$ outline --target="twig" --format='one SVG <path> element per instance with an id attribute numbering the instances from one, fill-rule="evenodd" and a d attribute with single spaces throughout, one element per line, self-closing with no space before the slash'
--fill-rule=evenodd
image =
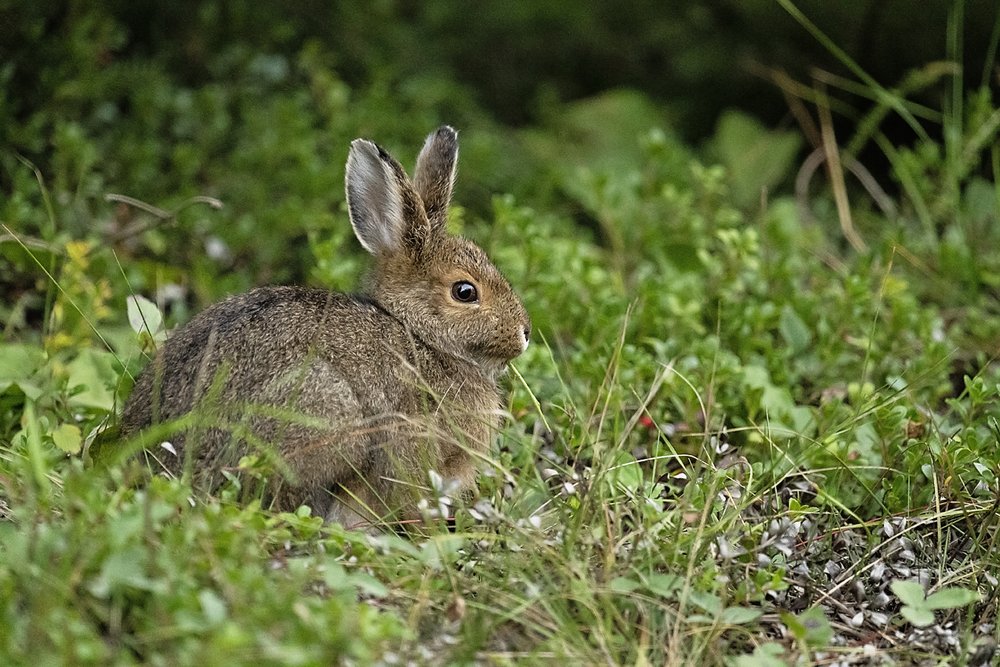
<path id="1" fill-rule="evenodd" d="M 223 203 L 215 198 L 201 195 L 192 197 L 186 200 L 173 210 L 165 210 L 135 198 L 125 195 L 113 193 L 109 193 L 105 195 L 105 201 L 121 203 L 144 211 L 153 216 L 154 220 L 127 228 L 110 237 L 107 241 L 108 244 L 114 244 L 141 234 L 165 223 L 174 221 L 181 212 L 192 205 L 205 204 L 217 210 L 223 207 Z"/>
<path id="2" fill-rule="evenodd" d="M 816 222 L 808 206 L 809 187 L 815 172 L 827 159 L 826 152 L 822 146 L 812 151 L 802 164 L 796 177 L 794 186 L 797 208 L 801 218 L 809 222 Z M 872 175 L 862 164 L 853 158 L 847 158 L 842 164 L 853 175 L 868 193 L 879 208 L 887 217 L 893 218 L 898 214 L 894 203 Z"/>
<path id="3" fill-rule="evenodd" d="M 867 246 L 857 233 L 854 227 L 838 148 L 835 137 L 829 105 L 824 102 L 817 105 L 824 151 L 826 155 L 826 163 L 841 228 L 845 237 L 855 250 L 859 252 L 867 252 Z M 825 92 L 821 87 L 821 94 L 825 99 Z"/>
<path id="4" fill-rule="evenodd" d="M 5 243 L 16 243 L 23 246 L 42 250 L 59 255 L 63 254 L 63 249 L 53 244 L 37 238 L 26 236 L 16 236 L 12 233 L 0 234 L 0 244 Z M 10 228 L 6 223 L 0 222 L 0 226 L 6 229 Z"/>

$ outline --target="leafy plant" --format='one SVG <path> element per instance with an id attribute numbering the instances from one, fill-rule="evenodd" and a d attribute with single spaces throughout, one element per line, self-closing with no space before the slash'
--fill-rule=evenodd
<path id="1" fill-rule="evenodd" d="M 897 580 L 892 583 L 891 589 L 903 604 L 899 611 L 905 619 L 917 627 L 925 627 L 933 624 L 935 620 L 934 611 L 961 608 L 978 601 L 982 598 L 976 591 L 958 587 L 947 587 L 939 589 L 929 595 L 925 593 L 923 585 L 916 581 Z"/>

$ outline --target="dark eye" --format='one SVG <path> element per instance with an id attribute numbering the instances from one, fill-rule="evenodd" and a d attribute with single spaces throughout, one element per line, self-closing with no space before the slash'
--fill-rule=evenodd
<path id="1" fill-rule="evenodd" d="M 452 298 L 459 302 L 468 303 L 473 303 L 478 301 L 478 292 L 476 288 L 472 283 L 465 281 L 460 281 L 453 284 L 451 292 Z"/>

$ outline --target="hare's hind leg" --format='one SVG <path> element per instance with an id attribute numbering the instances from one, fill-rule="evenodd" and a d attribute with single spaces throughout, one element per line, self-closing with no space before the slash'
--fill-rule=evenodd
<path id="1" fill-rule="evenodd" d="M 369 487 L 366 479 L 358 478 L 337 485 L 335 489 L 325 491 L 328 503 L 324 518 L 327 522 L 338 523 L 348 529 L 357 529 L 377 535 L 391 520 L 391 512 L 381 498 L 379 492 Z"/>

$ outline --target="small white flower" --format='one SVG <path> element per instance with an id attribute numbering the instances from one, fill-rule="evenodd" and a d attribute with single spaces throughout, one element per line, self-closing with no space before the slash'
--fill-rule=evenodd
<path id="1" fill-rule="evenodd" d="M 444 485 L 444 481 L 441 475 L 437 471 L 433 470 L 429 470 L 428 475 L 431 487 L 435 491 L 439 493 L 443 490 Z"/>
<path id="2" fill-rule="evenodd" d="M 476 520 L 482 522 L 489 521 L 493 521 L 497 519 L 497 514 L 490 501 L 485 499 L 480 499 L 473 507 L 468 509 L 469 514 Z"/>
<path id="3" fill-rule="evenodd" d="M 179 455 L 178 454 L 175 448 L 170 441 L 164 441 L 160 443 L 160 447 L 166 450 L 175 456 Z"/>
<path id="4" fill-rule="evenodd" d="M 232 254 L 226 243 L 220 238 L 216 236 L 209 236 L 205 242 L 205 252 L 208 257 L 216 261 L 223 262 L 228 261 L 232 258 Z"/>
<path id="5" fill-rule="evenodd" d="M 179 301 L 185 298 L 186 294 L 186 289 L 177 283 L 168 282 L 159 287 L 156 294 L 157 301 L 170 303 Z"/>

